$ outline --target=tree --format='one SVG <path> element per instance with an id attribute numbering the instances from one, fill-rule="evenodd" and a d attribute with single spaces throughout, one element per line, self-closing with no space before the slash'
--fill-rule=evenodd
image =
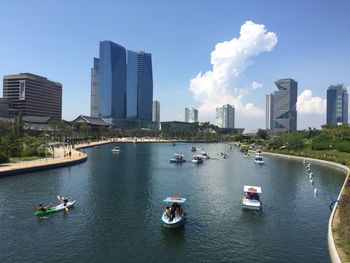
<path id="1" fill-rule="evenodd" d="M 267 130 L 259 129 L 258 128 L 257 137 L 264 140 L 266 140 L 268 138 L 268 134 Z"/>

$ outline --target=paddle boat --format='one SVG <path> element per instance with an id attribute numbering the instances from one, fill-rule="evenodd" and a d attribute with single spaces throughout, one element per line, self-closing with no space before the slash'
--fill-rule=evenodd
<path id="1" fill-rule="evenodd" d="M 120 152 L 120 148 L 117 146 L 113 146 L 111 150 L 113 152 Z"/>
<path id="2" fill-rule="evenodd" d="M 244 195 L 242 199 L 242 207 L 246 209 L 256 210 L 260 210 L 262 209 L 262 205 L 260 201 L 260 194 L 262 193 L 261 188 L 262 187 L 254 186 L 246 186 L 245 184 L 243 191 L 244 191 Z"/>
<path id="3" fill-rule="evenodd" d="M 196 164 L 200 164 L 203 163 L 203 159 L 201 155 L 194 155 L 192 161 L 192 163 Z"/>
<path id="4" fill-rule="evenodd" d="M 186 162 L 186 160 L 182 158 L 185 156 L 181 154 L 174 154 L 174 158 L 171 158 L 170 161 L 172 163 L 182 163 Z"/>
<path id="5" fill-rule="evenodd" d="M 166 204 L 166 208 L 162 215 L 161 219 L 165 227 L 172 228 L 178 227 L 184 224 L 186 219 L 185 218 L 185 214 L 181 206 L 181 204 L 185 203 L 187 199 L 186 198 L 176 197 L 167 197 L 167 198 L 163 200 Z"/>
<path id="6" fill-rule="evenodd" d="M 264 164 L 264 161 L 262 156 L 260 155 L 256 155 L 255 158 L 254 162 L 257 164 L 261 164 L 260 165 Z"/>
<path id="7" fill-rule="evenodd" d="M 197 150 L 196 147 L 191 147 L 191 151 L 194 152 Z"/>
<path id="8" fill-rule="evenodd" d="M 249 153 L 245 153 L 241 155 L 244 157 L 249 158 L 250 156 L 250 154 Z"/>
<path id="9" fill-rule="evenodd" d="M 76 201 L 75 200 L 73 201 L 68 201 L 65 206 L 63 203 L 62 203 L 56 206 L 48 208 L 44 210 L 37 210 L 35 213 L 36 216 L 43 216 L 65 210 L 66 212 L 70 207 L 74 206 L 74 205 Z"/>
<path id="10" fill-rule="evenodd" d="M 203 159 L 209 159 L 210 158 L 206 152 L 202 152 L 201 155 Z"/>

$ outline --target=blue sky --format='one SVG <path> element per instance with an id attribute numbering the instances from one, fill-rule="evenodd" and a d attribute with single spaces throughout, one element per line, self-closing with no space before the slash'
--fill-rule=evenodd
<path id="1" fill-rule="evenodd" d="M 211 63 L 211 54 L 217 44 L 240 37 L 240 29 L 247 21 L 264 26 L 265 33 L 271 32 L 275 33 L 277 42 L 270 51 L 263 50 L 247 59 L 251 61 L 240 74 L 228 82 L 226 93 L 235 100 L 224 102 L 229 104 L 241 103 L 236 112 L 236 126 L 249 130 L 265 127 L 265 94 L 272 93 L 276 88 L 273 82 L 280 78 L 292 77 L 299 82 L 300 105 L 298 105 L 298 128 L 318 127 L 325 122 L 325 100 L 327 87 L 332 84 L 343 83 L 350 87 L 350 1 L 345 0 L 333 1 L 317 0 L 271 1 L 223 1 L 190 1 L 186 0 L 174 1 L 79 1 L 21 1 L 2 1 L 0 21 L 1 38 L 0 45 L 0 76 L 22 72 L 30 72 L 63 83 L 63 119 L 72 120 L 80 114 L 90 114 L 90 72 L 94 56 L 98 56 L 99 40 L 111 40 L 131 50 L 151 52 L 153 61 L 154 99 L 161 101 L 161 120 L 184 120 L 184 107 L 195 107 L 204 110 L 206 100 L 210 100 L 213 93 L 220 94 L 214 90 L 201 100 L 196 97 L 190 83 L 198 74 L 213 71 Z M 213 114 L 199 110 L 199 121 L 213 121 Z M 251 88 L 253 82 L 258 83 L 256 90 Z"/>

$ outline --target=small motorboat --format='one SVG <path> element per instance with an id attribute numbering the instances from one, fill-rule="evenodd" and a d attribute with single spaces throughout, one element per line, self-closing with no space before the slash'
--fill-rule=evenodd
<path id="1" fill-rule="evenodd" d="M 166 204 L 166 208 L 162 215 L 161 219 L 165 227 L 172 228 L 178 227 L 184 224 L 186 219 L 185 214 L 181 206 L 181 204 L 185 203 L 187 199 L 186 198 L 176 197 L 167 197 L 167 198 L 163 200 Z"/>
<path id="2" fill-rule="evenodd" d="M 120 148 L 117 146 L 113 146 L 111 150 L 113 152 L 120 152 Z"/>
<path id="3" fill-rule="evenodd" d="M 73 201 L 68 201 L 66 205 L 62 204 L 62 203 L 54 207 L 47 208 L 46 210 L 39 210 L 35 212 L 35 215 L 38 216 L 43 216 L 54 213 L 59 212 L 57 211 L 68 210 L 65 208 L 69 208 L 73 206 L 75 206 L 74 205 L 76 201 L 75 200 Z"/>
<path id="4" fill-rule="evenodd" d="M 192 161 L 192 163 L 196 164 L 200 164 L 204 162 L 203 161 L 202 155 L 194 155 Z"/>
<path id="5" fill-rule="evenodd" d="M 174 154 L 174 158 L 171 158 L 170 161 L 172 163 L 183 163 L 187 161 L 183 158 L 185 156 L 181 154 Z"/>
<path id="6" fill-rule="evenodd" d="M 261 188 L 262 187 L 254 186 L 246 186 L 245 184 L 243 191 L 244 191 L 244 195 L 242 199 L 242 207 L 246 209 L 256 210 L 260 210 L 262 209 L 262 205 L 260 201 L 260 194 L 262 193 Z"/>
<path id="7" fill-rule="evenodd" d="M 191 147 L 191 151 L 194 152 L 197 150 L 196 147 Z"/>
<path id="8" fill-rule="evenodd" d="M 254 162 L 257 164 L 263 165 L 264 163 L 263 157 L 260 155 L 256 155 L 255 158 Z"/>

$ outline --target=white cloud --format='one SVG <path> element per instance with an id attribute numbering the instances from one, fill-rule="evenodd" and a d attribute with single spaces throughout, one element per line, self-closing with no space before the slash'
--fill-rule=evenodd
<path id="1" fill-rule="evenodd" d="M 251 89 L 254 90 L 261 88 L 263 85 L 262 84 L 255 81 L 253 81 L 251 85 Z"/>
<path id="2" fill-rule="evenodd" d="M 317 97 L 317 96 L 313 97 L 312 92 L 311 90 L 305 89 L 298 97 L 297 104 L 297 108 L 298 114 L 326 114 L 326 99 L 322 99 L 321 97 Z"/>
<path id="3" fill-rule="evenodd" d="M 256 24 L 251 21 L 247 21 L 241 27 L 239 38 L 234 38 L 229 41 L 225 41 L 217 44 L 211 54 L 211 58 L 212 70 L 202 73 L 201 72 L 194 78 L 190 82 L 190 89 L 194 97 L 200 104 L 199 110 L 201 115 L 206 117 L 215 115 L 215 108 L 224 104 L 233 104 L 238 112 L 247 117 L 264 116 L 264 111 L 258 108 L 251 103 L 244 104 L 242 100 L 247 93 L 244 89 L 234 88 L 235 80 L 245 71 L 247 67 L 253 63 L 252 58 L 263 52 L 268 52 L 272 51 L 277 42 L 277 37 L 275 33 L 271 32 L 267 32 L 264 25 L 260 24 Z M 254 89 L 259 88 L 261 84 L 253 81 L 251 88 Z"/>

